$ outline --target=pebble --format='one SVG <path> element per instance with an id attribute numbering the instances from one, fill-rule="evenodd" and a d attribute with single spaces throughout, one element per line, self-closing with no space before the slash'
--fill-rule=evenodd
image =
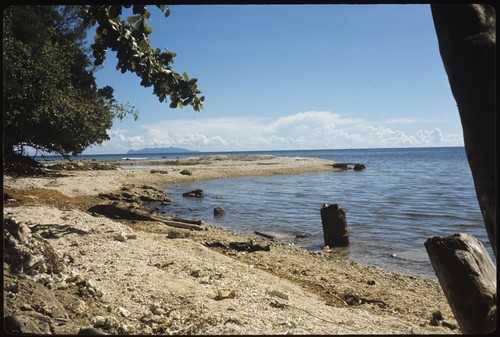
<path id="1" fill-rule="evenodd" d="M 26 304 L 22 304 L 20 307 L 20 310 L 23 311 L 32 311 L 34 310 L 30 305 L 25 303 Z"/>
<path id="2" fill-rule="evenodd" d="M 273 296 L 278 297 L 285 300 L 289 300 L 289 295 L 281 291 L 277 290 L 270 290 L 266 291 L 267 294 Z"/>
<path id="3" fill-rule="evenodd" d="M 231 290 L 227 288 L 223 288 L 219 289 L 217 294 L 216 299 L 219 300 L 230 298 L 234 298 L 235 296 L 236 295 L 234 290 Z"/>
<path id="4" fill-rule="evenodd" d="M 122 233 L 117 234 L 112 237 L 117 241 L 124 242 L 128 239 L 127 238 L 126 234 L 122 232 Z"/>
<path id="5" fill-rule="evenodd" d="M 106 325 L 107 321 L 106 317 L 102 316 L 94 316 L 91 320 L 91 325 L 92 323 L 93 327 L 101 327 Z"/>
<path id="6" fill-rule="evenodd" d="M 151 304 L 150 307 L 150 311 L 155 315 L 163 315 L 167 312 L 166 311 L 156 304 Z"/>
<path id="7" fill-rule="evenodd" d="M 122 334 L 133 334 L 136 330 L 136 329 L 133 325 L 127 324 L 122 324 L 118 329 L 121 335 Z"/>
<path id="8" fill-rule="evenodd" d="M 118 312 L 121 316 L 126 317 L 130 316 L 131 312 L 126 309 L 122 307 L 117 308 Z"/>

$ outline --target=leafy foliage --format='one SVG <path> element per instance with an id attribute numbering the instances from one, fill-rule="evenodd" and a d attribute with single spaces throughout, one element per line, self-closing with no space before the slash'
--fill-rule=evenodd
<path id="1" fill-rule="evenodd" d="M 204 96 L 198 97 L 200 91 L 197 86 L 197 78 L 190 79 L 185 72 L 181 75 L 171 68 L 176 54 L 167 50 L 154 49 L 150 45 L 150 41 L 148 37 L 152 32 L 152 28 L 147 24 L 150 14 L 145 5 L 89 5 L 82 7 L 80 14 L 86 25 L 92 26 L 97 25 L 96 32 L 94 38 L 95 42 L 91 45 L 93 52 L 95 66 L 99 66 L 105 61 L 107 48 L 115 51 L 118 61 L 116 69 L 124 73 L 128 71 L 134 73 L 141 78 L 141 85 L 145 87 L 153 87 L 153 92 L 162 103 L 169 95 L 171 108 L 182 107 L 190 104 L 196 112 L 203 109 Z M 132 15 L 127 17 L 126 21 L 121 19 L 123 8 L 132 8 Z M 168 16 L 170 12 L 168 7 L 163 5 L 156 6 Z"/>
<path id="2" fill-rule="evenodd" d="M 92 67 L 88 56 L 82 46 L 86 29 L 78 14 L 78 7 L 32 6 L 10 6 L 3 13 L 3 50 L 4 150 L 7 157 L 14 157 L 14 152 L 22 153 L 25 146 L 45 151 L 59 153 L 63 155 L 80 153 L 91 144 L 100 143 L 110 138 L 105 131 L 112 126 L 114 117 L 122 117 L 128 113 L 135 113 L 134 109 L 116 102 L 113 98 L 113 89 L 109 87 L 97 89 Z"/>
<path id="3" fill-rule="evenodd" d="M 123 118 L 128 114 L 133 114 L 136 120 L 139 114 L 134 107 L 115 101 L 112 87 L 97 88 L 93 71 L 104 63 L 108 48 L 116 52 L 118 61 L 117 67 L 122 73 L 131 71 L 141 78 L 141 85 L 153 88 L 153 92 L 163 103 L 169 96 L 171 109 L 191 105 L 196 112 L 203 109 L 204 96 L 200 97 L 196 78 L 190 79 L 185 72 L 181 75 L 171 69 L 176 53 L 151 48 L 149 37 L 153 29 L 147 24 L 150 14 L 144 5 L 86 5 L 82 6 L 10 6 L 3 13 L 3 45 L 4 151 L 7 158 L 17 158 L 16 153 L 23 153 L 26 146 L 45 151 L 59 153 L 64 156 L 78 154 L 92 144 L 99 144 L 110 138 L 105 131 L 111 127 L 114 118 Z M 96 32 L 91 49 L 94 60 L 92 65 L 90 51 L 85 48 L 86 33 L 90 27 L 97 25 Z M 133 13 L 125 21 L 120 18 L 124 8 Z M 158 8 L 168 16 L 169 8 L 159 4 Z"/>

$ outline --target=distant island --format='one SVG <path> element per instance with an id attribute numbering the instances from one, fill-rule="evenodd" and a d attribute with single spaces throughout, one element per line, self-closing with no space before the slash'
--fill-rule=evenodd
<path id="1" fill-rule="evenodd" d="M 168 147 L 164 147 L 162 148 L 145 148 L 137 150 L 130 150 L 126 153 L 129 154 L 134 154 L 132 155 L 139 154 L 153 154 L 172 153 L 182 153 L 195 152 L 199 152 L 197 151 L 193 151 L 188 149 L 182 148 Z"/>

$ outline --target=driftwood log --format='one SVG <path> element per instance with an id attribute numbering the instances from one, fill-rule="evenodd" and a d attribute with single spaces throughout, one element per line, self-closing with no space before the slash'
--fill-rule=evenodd
<path id="1" fill-rule="evenodd" d="M 89 212 L 97 213 L 111 218 L 131 220 L 148 221 L 156 221 L 161 222 L 168 226 L 193 230 L 202 230 L 205 228 L 201 225 L 201 221 L 194 221 L 177 218 L 170 218 L 151 214 L 144 210 L 131 208 L 122 203 L 118 203 L 114 204 L 103 204 L 95 205 L 88 209 Z"/>
<path id="2" fill-rule="evenodd" d="M 490 333 L 496 329 L 496 268 L 481 242 L 469 234 L 460 233 L 446 238 L 435 237 L 429 238 L 424 244 L 440 284 L 458 323 L 463 332 L 467 334 Z"/>
<path id="3" fill-rule="evenodd" d="M 276 237 L 273 235 L 268 234 L 257 231 L 254 231 L 254 234 L 258 235 L 271 240 L 274 240 Z"/>

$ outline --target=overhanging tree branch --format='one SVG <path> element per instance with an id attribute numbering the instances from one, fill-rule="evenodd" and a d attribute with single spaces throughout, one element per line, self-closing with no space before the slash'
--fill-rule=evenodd
<path id="1" fill-rule="evenodd" d="M 174 61 L 176 54 L 167 50 L 162 52 L 160 49 L 151 47 L 148 36 L 152 33 L 152 29 L 147 23 L 151 13 L 142 5 L 90 5 L 82 7 L 80 14 L 86 24 L 90 26 L 97 25 L 94 42 L 91 46 L 95 60 L 94 65 L 99 66 L 105 61 L 107 49 L 115 50 L 118 61 L 116 69 L 124 73 L 128 71 L 134 73 L 141 78 L 141 85 L 145 87 L 153 87 L 153 92 L 158 98 L 160 102 L 164 102 L 168 96 L 170 100 L 170 107 L 173 108 L 191 105 L 196 112 L 203 109 L 204 96 L 198 97 L 201 92 L 198 88 L 196 78 L 190 79 L 185 72 L 181 75 L 170 66 Z M 132 7 L 133 15 L 127 17 L 126 21 L 121 19 L 122 9 Z M 157 7 L 168 16 L 169 12 L 168 6 L 158 5 Z"/>

